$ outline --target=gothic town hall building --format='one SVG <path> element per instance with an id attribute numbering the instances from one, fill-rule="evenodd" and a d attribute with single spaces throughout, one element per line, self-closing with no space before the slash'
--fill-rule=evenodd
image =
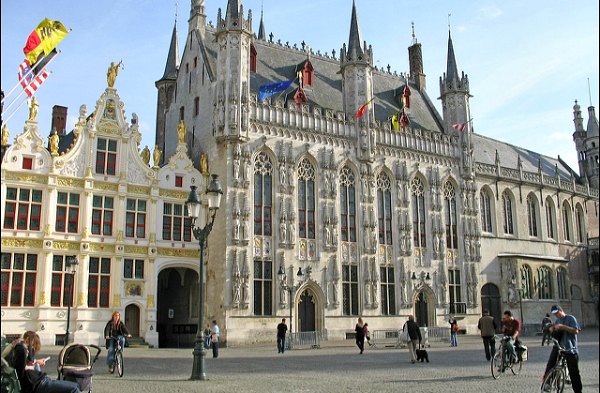
<path id="1" fill-rule="evenodd" d="M 410 72 L 402 75 L 373 65 L 374 50 L 360 30 L 357 9 L 353 4 L 348 39 L 338 52 L 322 53 L 304 45 L 289 45 L 266 35 L 262 15 L 256 34 L 251 11 L 245 12 L 241 0 L 228 0 L 224 12 L 218 11 L 215 25 L 207 22 L 203 0 L 192 0 L 185 47 L 180 57 L 175 27 L 163 76 L 156 83 L 158 99 L 155 166 L 138 153 L 136 117 L 127 125 L 117 91 L 109 86 L 98 102 L 93 117 L 82 111 L 77 128 L 63 138 L 70 144 L 55 156 L 40 144 L 36 123 L 27 121 L 24 133 L 4 153 L 2 165 L 2 317 L 4 333 L 45 329 L 46 341 L 65 330 L 61 289 L 66 254 L 79 257 L 72 322 L 76 337 L 102 340 L 101 331 L 112 310 L 121 310 L 138 335 L 154 346 L 174 346 L 192 342 L 198 319 L 198 241 L 193 238 L 183 207 L 191 184 L 205 191 L 209 173 L 218 174 L 224 194 L 206 250 L 206 322 L 216 319 L 221 327 L 221 341 L 236 344 L 273 341 L 275 325 L 286 317 L 294 332 L 318 331 L 333 339 L 345 339 L 361 316 L 373 330 L 399 329 L 411 314 L 420 326 L 446 327 L 452 314 L 467 332 L 477 334 L 477 320 L 486 308 L 498 319 L 506 308 L 533 330 L 553 303 L 559 303 L 584 325 L 598 325 L 598 123 L 594 107 L 589 106 L 586 127 L 579 104 L 574 105 L 574 140 L 580 163 L 576 171 L 562 161 L 473 132 L 469 78 L 459 70 L 449 34 L 446 70 L 433 90 L 424 73 L 422 47 L 414 35 L 408 51 Z M 45 201 L 36 228 L 21 228 L 21 204 L 37 206 L 36 192 Z M 260 86 L 294 79 L 288 89 L 259 100 Z M 77 199 L 79 232 L 68 233 L 71 216 L 66 214 Z M 34 175 L 17 157 L 16 150 L 33 158 Z M 27 267 L 34 260 L 45 267 L 32 277 Z M 398 127 L 390 121 L 401 112 L 409 119 Z M 116 152 L 116 170 L 103 159 Z M 439 96 L 442 104 L 441 115 L 431 101 Z M 13 282 L 18 275 L 25 278 L 20 287 Z M 355 114 L 367 102 L 363 116 Z M 451 127 L 463 123 L 463 131 Z"/>

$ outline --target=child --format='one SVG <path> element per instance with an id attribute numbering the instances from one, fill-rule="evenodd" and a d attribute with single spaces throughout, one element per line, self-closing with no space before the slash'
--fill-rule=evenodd
<path id="1" fill-rule="evenodd" d="M 371 346 L 372 344 L 370 342 L 370 333 L 368 327 L 368 323 L 365 323 L 363 327 L 364 332 L 368 345 Z"/>

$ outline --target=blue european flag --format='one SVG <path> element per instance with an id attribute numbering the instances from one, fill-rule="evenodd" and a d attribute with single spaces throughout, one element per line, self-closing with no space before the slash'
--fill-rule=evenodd
<path id="1" fill-rule="evenodd" d="M 258 97 L 258 101 L 261 102 L 265 99 L 276 93 L 286 90 L 293 83 L 295 79 L 267 84 L 266 84 L 259 87 Z"/>

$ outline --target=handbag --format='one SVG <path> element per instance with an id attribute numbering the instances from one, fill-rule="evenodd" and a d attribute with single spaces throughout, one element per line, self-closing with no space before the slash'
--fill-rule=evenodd
<path id="1" fill-rule="evenodd" d="M 399 336 L 400 341 L 406 343 L 410 341 L 410 337 L 407 330 L 405 330 L 401 332 Z"/>
<path id="2" fill-rule="evenodd" d="M 458 323 L 457 325 L 456 323 L 452 325 L 452 330 L 451 328 L 452 332 L 454 332 L 455 333 L 459 331 L 459 328 Z"/>

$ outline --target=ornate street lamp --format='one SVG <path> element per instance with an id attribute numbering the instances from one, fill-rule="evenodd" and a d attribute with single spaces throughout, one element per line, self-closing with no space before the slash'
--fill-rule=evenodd
<path id="1" fill-rule="evenodd" d="M 67 320 L 65 336 L 65 341 L 64 346 L 68 345 L 69 341 L 70 331 L 70 312 L 73 300 L 74 279 L 75 277 L 76 269 L 79 263 L 76 256 L 65 256 L 65 272 L 70 275 L 69 282 L 69 286 L 68 293 L 66 297 L 67 303 Z"/>
<path id="2" fill-rule="evenodd" d="M 294 300 L 296 292 L 302 284 L 302 280 L 304 275 L 300 266 L 296 275 L 298 280 L 299 280 L 298 284 L 289 286 L 286 281 L 282 285 L 282 289 L 288 291 L 289 295 L 289 299 L 290 317 L 289 316 L 290 323 L 290 327 L 289 331 L 291 336 L 293 329 L 293 323 L 292 321 L 294 304 L 295 304 Z M 282 264 L 280 266 L 277 274 L 279 278 L 279 282 L 282 282 L 285 275 L 285 272 Z"/>
<path id="3" fill-rule="evenodd" d="M 199 242 L 200 254 L 198 288 L 198 308 L 199 306 L 197 332 L 195 340 L 195 346 L 193 352 L 193 366 L 191 380 L 206 380 L 205 363 L 206 351 L 204 345 L 204 333 L 203 329 L 204 313 L 204 279 L 205 275 L 204 258 L 204 250 L 215 219 L 216 213 L 220 206 L 221 197 L 223 192 L 217 175 L 213 174 L 211 182 L 207 188 L 205 193 L 207 206 L 210 217 L 207 224 L 207 213 L 200 200 L 196 190 L 197 186 L 191 186 L 191 191 L 186 202 L 186 206 L 191 223 L 194 236 Z"/>

